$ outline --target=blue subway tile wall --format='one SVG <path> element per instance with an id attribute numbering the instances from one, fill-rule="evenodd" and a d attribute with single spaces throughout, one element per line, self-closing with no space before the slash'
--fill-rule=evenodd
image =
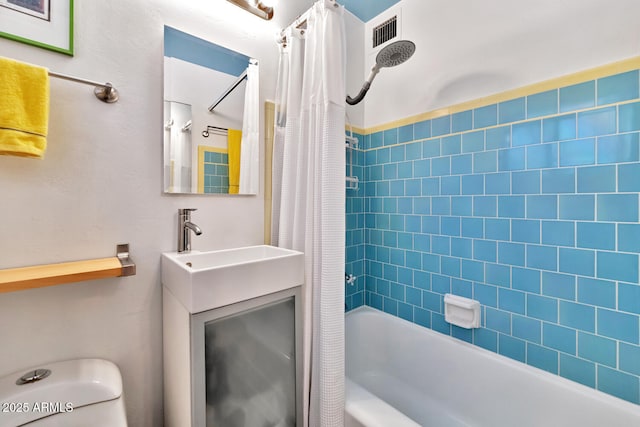
<path id="1" fill-rule="evenodd" d="M 229 194 L 229 177 L 228 154 L 219 152 L 210 151 L 206 151 L 204 157 L 204 192 L 208 194 Z"/>
<path id="2" fill-rule="evenodd" d="M 481 347 L 640 405 L 640 223 L 640 74 L 637 70 L 619 74 L 362 136 L 362 189 L 347 192 L 347 272 L 357 275 L 356 285 L 345 288 L 349 309 L 363 303 Z M 474 298 L 482 304 L 482 327 L 471 332 L 450 325 L 444 321 L 444 293 Z"/>
<path id="3" fill-rule="evenodd" d="M 365 169 L 365 163 L 374 164 L 380 163 L 375 155 L 377 151 L 366 151 L 362 148 L 367 146 L 369 136 L 353 133 L 352 136 L 358 139 L 357 148 L 347 148 L 346 153 L 346 175 L 358 177 L 358 188 L 351 188 L 347 185 L 346 198 L 345 275 L 352 275 L 356 278 L 350 284 L 345 278 L 345 309 L 349 311 L 365 304 L 365 235 L 366 219 L 365 212 L 382 212 L 386 209 L 405 214 L 411 214 L 413 209 L 413 199 L 405 197 L 401 198 L 387 198 L 383 200 L 375 198 L 365 198 L 365 173 L 371 169 Z M 413 139 L 413 129 L 409 130 L 400 128 L 397 133 L 400 141 L 404 142 Z M 391 245 L 395 243 L 388 239 L 383 239 L 376 243 L 382 245 Z M 371 217 L 371 229 L 375 228 L 375 217 Z M 385 158 L 379 157 L 385 162 L 390 162 L 390 155 Z M 375 259 L 377 254 L 371 253 L 369 259 Z M 398 237 L 394 235 L 389 237 Z"/>

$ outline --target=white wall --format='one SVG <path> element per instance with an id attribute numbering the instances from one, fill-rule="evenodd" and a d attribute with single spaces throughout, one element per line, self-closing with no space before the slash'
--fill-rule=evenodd
<path id="1" fill-rule="evenodd" d="M 392 69 L 383 69 L 377 77 L 365 99 L 365 119 L 361 126 L 370 127 L 477 98 L 640 55 L 640 27 L 638 23 L 640 4 L 637 0 L 541 0 L 533 2 L 506 0 L 471 1 L 467 0 L 402 0 L 396 5 L 402 9 L 403 29 L 402 38 L 414 41 L 417 47 L 415 55 L 406 63 Z M 361 76 L 366 77 L 375 60 L 366 55 Z M 381 19 L 373 18 L 367 25 L 378 25 Z M 368 30 L 364 37 L 365 45 L 371 43 Z"/>
<path id="2" fill-rule="evenodd" d="M 162 116 L 163 25 L 169 25 L 257 58 L 261 67 L 261 100 L 274 97 L 277 56 L 274 33 L 310 5 L 308 1 L 284 0 L 272 23 L 260 20 L 223 0 L 153 0 L 75 1 L 75 58 L 0 38 L 0 55 L 48 67 L 54 71 L 90 79 L 111 81 L 120 92 L 121 100 L 109 106 L 94 99 L 92 87 L 55 79 L 51 80 L 51 105 L 48 147 L 44 161 L 0 156 L 0 268 L 6 268 L 103 257 L 115 254 L 115 244 L 128 242 L 137 267 L 137 276 L 0 294 L 0 376 L 42 363 L 69 358 L 100 357 L 117 362 L 123 374 L 130 426 L 162 426 L 162 378 L 160 253 L 175 250 L 177 240 L 176 209 L 183 207 L 199 208 L 193 219 L 205 232 L 192 240 L 194 249 L 233 247 L 263 242 L 263 184 L 258 196 L 179 196 L 162 194 Z"/>
<path id="3" fill-rule="evenodd" d="M 349 11 L 345 11 L 345 23 L 347 63 L 346 90 L 348 95 L 355 97 L 359 92 L 364 82 L 364 78 L 362 74 L 362 69 L 364 62 L 364 51 L 362 48 L 364 42 L 363 38 L 365 34 L 364 29 L 364 23 Z M 353 126 L 362 127 L 364 122 L 365 103 L 361 102 L 353 106 L 347 105 L 346 113 L 347 115 L 347 127 L 350 123 Z"/>

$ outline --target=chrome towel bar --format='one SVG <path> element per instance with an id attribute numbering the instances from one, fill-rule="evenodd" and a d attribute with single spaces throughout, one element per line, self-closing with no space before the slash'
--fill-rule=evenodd
<path id="1" fill-rule="evenodd" d="M 100 100 L 106 103 L 114 103 L 118 101 L 119 97 L 118 91 L 113 87 L 111 83 L 101 83 L 68 75 L 48 71 L 49 76 L 84 84 L 95 86 L 94 95 Z"/>

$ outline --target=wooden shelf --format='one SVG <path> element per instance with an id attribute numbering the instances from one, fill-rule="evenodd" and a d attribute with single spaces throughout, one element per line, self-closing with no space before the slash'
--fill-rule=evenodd
<path id="1" fill-rule="evenodd" d="M 119 250 L 118 256 L 114 257 L 36 266 L 0 270 L 0 293 L 10 292 L 28 289 L 51 286 L 82 281 L 124 276 L 135 275 L 135 266 L 128 256 L 128 245 L 122 255 Z M 118 249 L 126 247 L 124 245 L 119 245 Z"/>

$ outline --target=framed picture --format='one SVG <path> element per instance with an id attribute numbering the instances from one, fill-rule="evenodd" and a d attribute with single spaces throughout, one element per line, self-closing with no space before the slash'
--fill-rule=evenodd
<path id="1" fill-rule="evenodd" d="M 0 0 L 0 37 L 6 38 L 73 56 L 73 0 Z"/>

